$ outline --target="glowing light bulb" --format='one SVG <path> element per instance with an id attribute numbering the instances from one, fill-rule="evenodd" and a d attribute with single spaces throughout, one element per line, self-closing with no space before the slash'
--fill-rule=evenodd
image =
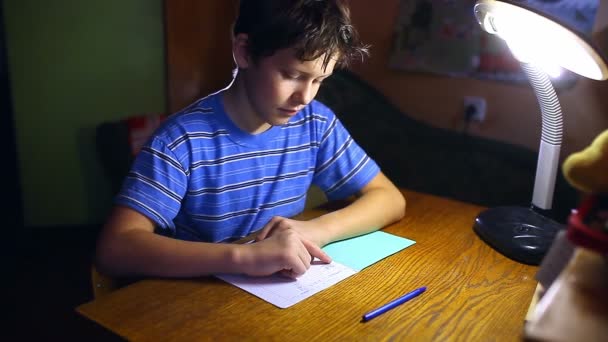
<path id="1" fill-rule="evenodd" d="M 475 7 L 475 12 L 483 29 L 490 33 L 497 35 L 506 41 L 515 58 L 522 62 L 536 64 L 551 75 L 561 74 L 561 68 L 567 69 L 586 77 L 598 80 L 608 79 L 608 70 L 602 59 L 592 47 L 580 37 L 565 27 L 543 16 L 523 8 L 511 4 L 498 1 L 482 0 Z"/>

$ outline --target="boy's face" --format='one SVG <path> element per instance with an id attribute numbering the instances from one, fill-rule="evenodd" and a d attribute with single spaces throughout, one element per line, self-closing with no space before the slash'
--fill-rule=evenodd
<path id="1" fill-rule="evenodd" d="M 260 58 L 256 63 L 249 59 L 239 72 L 243 78 L 252 115 L 249 119 L 254 126 L 262 127 L 266 125 L 282 125 L 288 122 L 297 112 L 314 99 L 323 80 L 331 75 L 336 62 L 335 58 L 331 58 L 327 66 L 323 69 L 323 56 L 311 61 L 302 61 L 295 57 L 295 51 L 290 48 L 278 50 L 273 56 Z"/>

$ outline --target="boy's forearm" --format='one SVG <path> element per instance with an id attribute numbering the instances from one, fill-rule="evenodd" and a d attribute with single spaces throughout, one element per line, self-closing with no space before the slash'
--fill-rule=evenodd
<path id="1" fill-rule="evenodd" d="M 401 219 L 405 214 L 406 200 L 397 188 L 391 187 L 373 189 L 364 194 L 352 203 L 344 208 L 327 214 L 315 219 L 318 224 L 317 239 L 321 246 L 339 240 L 363 234 L 374 231 Z"/>
<path id="2" fill-rule="evenodd" d="M 192 242 L 169 238 L 144 231 L 133 230 L 122 234 L 120 238 L 100 242 L 98 249 L 96 260 L 98 266 L 102 272 L 115 276 L 149 276 L 172 277 L 193 277 L 218 273 L 241 273 L 243 268 L 240 250 L 244 246 L 236 244 L 221 244 Z"/>

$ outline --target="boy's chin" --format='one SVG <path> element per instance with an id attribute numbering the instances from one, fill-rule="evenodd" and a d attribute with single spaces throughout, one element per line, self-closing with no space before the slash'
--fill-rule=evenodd
<path id="1" fill-rule="evenodd" d="M 292 116 L 286 117 L 288 116 L 281 116 L 283 117 L 273 118 L 274 119 L 270 122 L 268 122 L 270 125 L 275 126 L 281 126 L 286 124 L 291 120 Z"/>

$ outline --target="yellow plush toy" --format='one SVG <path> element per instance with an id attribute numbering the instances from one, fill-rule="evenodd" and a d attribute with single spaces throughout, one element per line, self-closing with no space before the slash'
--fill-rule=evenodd
<path id="1" fill-rule="evenodd" d="M 564 234 L 559 235 L 548 256 L 543 262 L 538 274 L 545 289 L 541 293 L 541 298 L 526 324 L 526 336 L 535 341 L 574 341 L 605 340 L 608 333 L 608 297 L 604 294 L 608 293 L 608 129 L 595 138 L 591 145 L 581 151 L 568 156 L 562 166 L 563 173 L 570 185 L 584 193 L 582 201 L 569 217 L 566 235 L 568 244 L 562 240 Z M 555 279 L 555 271 L 559 271 Z"/>
<path id="2" fill-rule="evenodd" d="M 572 211 L 568 221 L 567 238 L 577 246 L 592 250 L 608 256 L 608 129 L 595 138 L 591 145 L 579 152 L 570 155 L 561 166 L 565 177 L 571 185 L 586 194 L 577 209 Z"/>
<path id="3" fill-rule="evenodd" d="M 579 152 L 571 154 L 565 161 L 562 166 L 562 170 L 565 177 L 572 186 L 585 193 L 608 194 L 608 129 L 595 138 L 591 145 Z"/>

